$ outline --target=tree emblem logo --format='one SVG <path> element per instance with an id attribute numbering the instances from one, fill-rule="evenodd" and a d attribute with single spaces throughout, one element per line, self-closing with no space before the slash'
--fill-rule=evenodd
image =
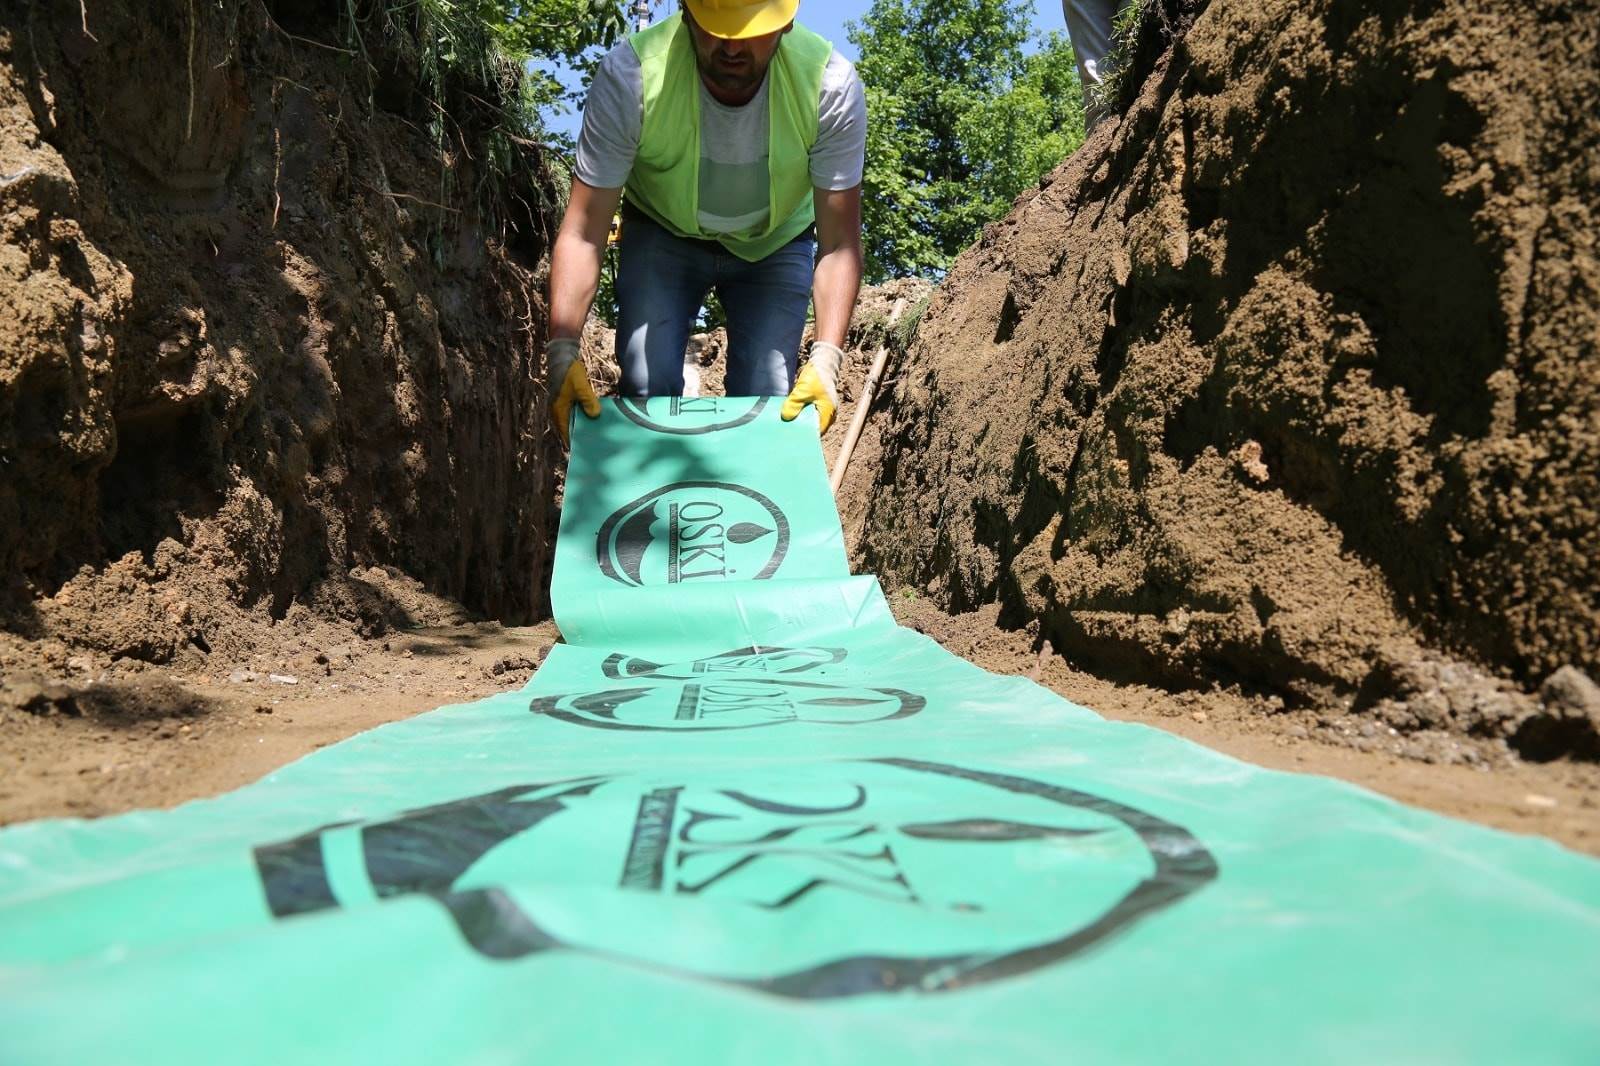
<path id="1" fill-rule="evenodd" d="M 751 728 L 799 723 L 834 725 L 856 725 L 907 717 L 925 708 L 924 697 L 899 689 L 852 687 L 765 677 L 720 677 L 712 675 L 691 681 L 671 682 L 575 694 L 538 697 L 530 701 L 530 711 L 569 723 L 613 730 L 693 732 Z"/>
<path id="2" fill-rule="evenodd" d="M 618 509 L 600 525 L 595 542 L 600 573 L 617 582 L 634 587 L 707 581 L 771 579 L 788 553 L 791 528 L 787 517 L 769 497 L 748 487 L 717 481 L 682 481 L 659 488 Z"/>
<path id="3" fill-rule="evenodd" d="M 642 398 L 619 398 L 615 401 L 620 412 L 631 421 L 654 432 L 680 436 L 703 435 L 737 428 L 755 420 L 767 405 L 771 397 L 686 397 L 676 396 L 657 401 L 666 404 L 671 421 L 659 421 L 651 417 L 646 400 Z"/>
<path id="4" fill-rule="evenodd" d="M 826 647 L 788 647 L 756 645 L 681 664 L 662 664 L 635 656 L 613 653 L 602 663 L 601 669 L 606 677 L 617 680 L 640 679 L 687 679 L 730 674 L 788 675 L 813 671 L 843 662 L 847 655 L 846 649 Z"/>
<path id="5" fill-rule="evenodd" d="M 1059 965 L 1107 944 L 1149 917 L 1178 904 L 1216 878 L 1219 866 L 1207 848 L 1183 827 L 1105 796 L 1024 776 L 910 759 L 892 758 L 676 773 L 584 777 L 508 787 L 373 821 L 331 824 L 254 850 L 255 866 L 274 917 L 385 906 L 394 899 L 422 896 L 445 908 L 469 949 L 489 959 L 511 960 L 557 951 L 581 952 L 684 978 L 707 980 L 793 1000 L 946 993 Z"/>

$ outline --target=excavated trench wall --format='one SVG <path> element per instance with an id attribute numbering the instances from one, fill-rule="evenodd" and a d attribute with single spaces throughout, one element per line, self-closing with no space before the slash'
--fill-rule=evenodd
<path id="1" fill-rule="evenodd" d="M 1438 695 L 1474 669 L 1530 688 L 1567 663 L 1600 677 L 1600 8 L 1593 2 L 1217 0 L 1208 6 L 1167 2 L 1146 27 L 1174 26 L 1177 38 L 1142 67 L 1126 117 L 1105 127 L 958 261 L 935 297 L 887 415 L 884 452 L 859 554 L 866 565 L 929 588 L 955 610 L 1000 601 L 1008 625 L 1037 624 L 1059 652 L 1109 674 L 1189 685 L 1233 682 L 1315 707 Z M 1465 707 L 1448 691 L 1408 724 L 1497 732 L 1516 726 L 1511 705 Z"/>
<path id="2" fill-rule="evenodd" d="M 435 591 L 509 621 L 539 614 L 553 533 L 552 464 L 557 457 L 534 372 L 545 315 L 535 269 L 547 239 L 549 189 L 504 189 L 525 213 L 494 229 L 473 198 L 484 177 L 466 151 L 471 133 L 452 126 L 442 153 L 408 71 L 372 36 L 353 48 L 328 4 L 120 2 L 0 5 L 0 571 L 8 629 L 27 637 L 54 637 L 110 655 L 160 662 L 229 641 L 229 620 L 243 612 L 270 623 L 300 605 L 374 629 L 403 619 L 359 567 L 396 566 Z"/>

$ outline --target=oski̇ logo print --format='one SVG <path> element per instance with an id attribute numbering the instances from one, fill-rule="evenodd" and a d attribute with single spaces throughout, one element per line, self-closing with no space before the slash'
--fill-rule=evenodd
<path id="1" fill-rule="evenodd" d="M 615 401 L 619 411 L 631 421 L 654 432 L 680 436 L 699 435 L 737 428 L 756 419 L 769 402 L 769 397 L 673 397 L 656 402 L 666 404 L 672 422 L 657 421 L 651 417 L 647 400 L 634 398 L 619 398 Z"/>
<path id="2" fill-rule="evenodd" d="M 609 678 L 621 680 L 636 678 L 667 679 L 692 679 L 708 675 L 751 674 L 786 675 L 817 670 L 842 662 L 847 656 L 847 649 L 826 647 L 786 647 L 754 645 L 686 663 L 662 664 L 638 657 L 617 653 L 609 655 L 602 664 L 602 672 Z"/>
<path id="3" fill-rule="evenodd" d="M 763 580 L 772 577 L 788 553 L 791 529 L 786 515 L 765 495 L 747 487 L 717 481 L 686 481 L 670 484 L 638 498 L 613 513 L 599 527 L 596 540 L 597 561 L 602 574 L 625 585 L 642 586 L 728 580 Z"/>
<path id="4" fill-rule="evenodd" d="M 851 687 L 764 677 L 712 677 L 687 682 L 658 684 L 576 694 L 539 697 L 531 701 L 529 710 L 567 722 L 599 728 L 638 731 L 706 731 L 751 728 L 801 722 L 835 725 L 855 725 L 910 716 L 925 708 L 924 697 L 898 689 Z"/>
<path id="5" fill-rule="evenodd" d="M 1179 902 L 1217 877 L 1211 853 L 1184 828 L 1106 797 L 1026 777 L 908 759 L 886 759 L 683 776 L 598 776 L 502 789 L 368 823 L 333 825 L 254 851 L 271 912 L 279 918 L 421 894 L 444 906 L 468 945 L 487 958 L 512 959 L 558 949 L 588 952 L 662 971 L 795 998 L 943 992 L 1032 971 L 1104 944 L 1146 917 Z"/>

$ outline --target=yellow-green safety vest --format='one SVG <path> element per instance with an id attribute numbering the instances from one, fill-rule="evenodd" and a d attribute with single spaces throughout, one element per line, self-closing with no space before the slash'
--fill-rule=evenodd
<path id="1" fill-rule="evenodd" d="M 734 254 L 751 263 L 766 257 L 807 229 L 815 220 L 809 153 L 818 138 L 821 82 L 833 46 L 825 39 L 797 24 L 783 37 L 768 69 L 769 209 L 765 230 L 727 234 L 704 232 L 699 225 L 700 79 L 688 30 L 679 13 L 628 38 L 640 62 L 643 91 L 643 117 L 640 144 L 624 190 L 628 201 L 679 237 L 716 240 Z"/>

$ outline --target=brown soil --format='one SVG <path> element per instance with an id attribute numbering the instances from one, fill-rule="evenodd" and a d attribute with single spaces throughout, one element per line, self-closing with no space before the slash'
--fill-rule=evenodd
<path id="1" fill-rule="evenodd" d="M 229 669 L 196 674 L 154 668 L 95 671 L 93 664 L 73 663 L 63 680 L 10 678 L 0 686 L 0 824 L 42 817 L 93 817 L 141 808 L 166 807 L 238 788 L 305 754 L 377 726 L 447 704 L 477 699 L 522 685 L 559 636 L 551 623 L 523 629 L 460 621 L 459 611 L 397 575 L 384 575 L 415 615 L 437 622 L 370 640 L 350 639 L 332 626 L 284 633 L 274 656 L 261 652 Z M 1457 744 L 1466 754 L 1453 764 L 1427 763 L 1395 753 L 1393 735 L 1364 736 L 1358 724 L 1268 708 L 1234 690 L 1180 693 L 1104 680 L 1050 656 L 1039 680 L 1060 694 L 1111 718 L 1149 724 L 1264 767 L 1339 777 L 1419 806 L 1516 832 L 1543 834 L 1579 850 L 1600 854 L 1600 767 L 1586 764 L 1529 765 L 1483 744 Z M 994 606 L 961 616 L 944 615 L 925 597 L 900 591 L 890 596 L 898 619 L 988 670 L 1026 675 L 1042 664 L 1027 633 L 996 627 Z"/>
<path id="2" fill-rule="evenodd" d="M 541 617 L 552 530 L 551 488 L 558 448 L 547 430 L 536 366 L 544 315 L 537 270 L 547 220 L 509 217 L 491 229 L 473 197 L 481 182 L 463 152 L 436 150 L 403 57 L 374 37 L 372 69 L 341 56 L 339 23 L 295 3 L 166 3 L 8 6 L 0 14 L 0 482 L 0 621 L 14 633 L 156 664 L 248 648 L 297 606 L 371 631 L 384 625 L 382 595 L 349 574 L 354 566 L 397 565 L 435 591 L 508 621 Z M 538 203 L 546 189 L 504 189 L 505 200 Z"/>
<path id="3" fill-rule="evenodd" d="M 941 611 L 923 596 L 901 589 L 889 597 L 899 623 L 932 637 L 947 649 L 995 673 L 1030 676 L 1066 698 L 1112 719 L 1141 723 L 1179 735 L 1239 759 L 1272 769 L 1340 778 L 1417 806 L 1513 832 L 1548 836 L 1574 849 L 1600 855 L 1600 766 L 1590 763 L 1529 764 L 1513 756 L 1503 745 L 1441 736 L 1422 752 L 1392 728 L 1373 729 L 1370 720 L 1285 710 L 1281 704 L 1248 696 L 1236 688 L 1175 692 L 1147 685 L 1117 682 L 1073 667 L 1057 655 L 1040 656 L 1029 634 L 996 626 L 997 605 L 954 617 Z"/>
<path id="4" fill-rule="evenodd" d="M 936 291 L 930 283 L 917 279 L 899 279 L 863 291 L 852 327 L 852 344 L 841 372 L 838 427 L 823 438 L 824 456 L 831 472 L 848 426 L 854 418 L 873 359 L 881 346 L 888 345 L 888 358 L 872 409 L 879 413 L 888 407 L 905 374 L 907 339 L 915 335 Z M 868 418 L 853 450 L 836 500 L 855 570 L 863 571 L 860 547 L 868 511 L 882 467 L 883 437 L 890 420 L 881 413 Z M 899 304 L 900 316 L 891 329 L 890 322 Z"/>
<path id="5" fill-rule="evenodd" d="M 547 426 L 537 358 L 545 324 L 540 265 L 550 228 L 550 189 L 523 179 L 477 172 L 476 128 L 462 109 L 443 153 L 426 127 L 436 113 L 418 94 L 415 42 L 365 26 L 364 61 L 354 61 L 334 8 L 286 0 L 0 6 L 0 557 L 0 819 L 106 811 L 179 801 L 242 784 L 286 759 L 378 722 L 507 685 L 532 669 L 531 636 L 465 621 L 478 613 L 513 622 L 543 617 L 554 523 L 553 472 L 561 454 Z M 508 654 L 522 665 L 481 677 Z"/>
<path id="6" fill-rule="evenodd" d="M 1146 35 L 1194 23 L 1168 50 L 1142 49 L 1125 118 L 1107 125 L 957 262 L 936 294 L 893 396 L 872 481 L 854 481 L 848 515 L 863 511 L 858 561 L 960 613 L 995 604 L 1002 627 L 1036 630 L 1074 664 L 1108 679 L 1201 690 L 1220 685 L 1406 734 L 1503 739 L 1531 758 L 1600 757 L 1600 716 L 1534 694 L 1563 665 L 1600 677 L 1600 112 L 1600 8 L 1593 2 L 1340 3 L 1330 0 L 1169 1 L 1152 5 Z"/>
<path id="7" fill-rule="evenodd" d="M 93 817 L 141 808 L 166 807 L 238 788 L 301 756 L 371 728 L 445 705 L 479 699 L 524 684 L 558 636 L 552 623 L 529 628 L 506 628 L 494 623 L 461 623 L 399 631 L 382 640 L 365 641 L 328 631 L 286 637 L 275 657 L 260 653 L 226 673 L 183 674 L 153 669 L 140 673 L 77 674 L 71 681 L 43 681 L 13 676 L 0 685 L 0 824 L 42 817 Z"/>

